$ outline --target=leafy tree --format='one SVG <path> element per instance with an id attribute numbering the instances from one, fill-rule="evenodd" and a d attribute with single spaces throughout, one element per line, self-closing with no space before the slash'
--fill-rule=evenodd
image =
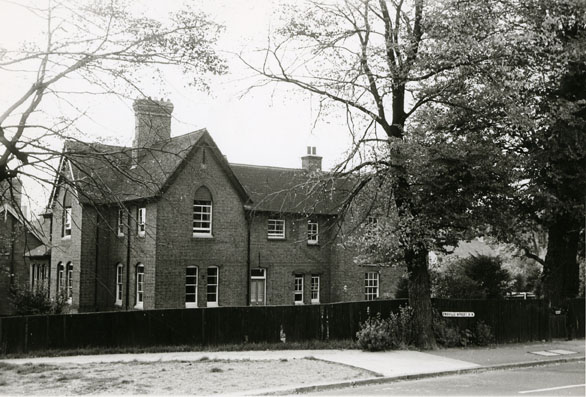
<path id="1" fill-rule="evenodd" d="M 574 297 L 578 292 L 578 258 L 584 211 L 584 193 L 586 189 L 586 61 L 586 6 L 584 2 L 535 0 L 527 2 L 509 1 L 514 30 L 508 37 L 510 50 L 487 68 L 474 68 L 474 73 L 463 78 L 456 76 L 454 81 L 466 86 L 467 90 L 452 90 L 444 92 L 443 99 L 429 105 L 430 114 L 444 113 L 443 119 L 431 122 L 429 118 L 423 121 L 430 129 L 452 136 L 469 138 L 472 133 L 488 137 L 505 152 L 516 156 L 516 190 L 508 193 L 508 204 L 502 207 L 502 215 L 491 220 L 492 230 L 499 238 L 516 243 L 528 258 L 534 259 L 543 265 L 543 290 L 552 305 L 560 306 L 564 299 Z M 547 234 L 547 253 L 544 257 L 530 247 L 527 238 L 536 230 L 545 230 Z"/>
<path id="2" fill-rule="evenodd" d="M 414 323 L 418 332 L 416 344 L 423 349 L 436 347 L 433 334 L 428 254 L 431 249 L 440 249 L 446 244 L 451 244 L 478 227 L 485 217 L 492 214 L 506 195 L 499 192 L 511 186 L 511 161 L 490 138 L 478 135 L 455 137 L 437 132 L 445 114 L 438 108 L 428 108 L 428 104 L 446 101 L 446 91 L 468 91 L 465 81 L 476 73 L 476 68 L 487 68 L 507 52 L 508 12 L 506 3 L 494 1 L 395 1 L 348 0 L 341 3 L 312 2 L 305 8 L 288 10 L 285 15 L 285 24 L 266 50 L 265 61 L 261 67 L 249 66 L 271 81 L 289 84 L 320 96 L 327 102 L 346 110 L 352 144 L 348 156 L 337 169 L 341 174 L 361 172 L 362 177 L 353 190 L 355 198 L 367 186 L 383 192 L 391 206 L 390 217 L 393 221 L 379 223 L 375 232 L 362 234 L 364 251 L 371 263 L 391 263 L 397 259 L 406 266 L 409 277 L 409 301 L 414 310 Z M 426 129 L 432 120 L 439 120 L 432 130 Z M 450 129 L 449 124 L 443 124 L 441 128 Z"/>
<path id="3" fill-rule="evenodd" d="M 504 298 L 507 292 L 511 291 L 512 283 L 511 275 L 502 265 L 502 261 L 499 257 L 483 255 L 478 255 L 449 262 L 440 269 L 435 271 L 432 283 L 435 296 L 441 298 L 470 299 L 497 299 Z"/>

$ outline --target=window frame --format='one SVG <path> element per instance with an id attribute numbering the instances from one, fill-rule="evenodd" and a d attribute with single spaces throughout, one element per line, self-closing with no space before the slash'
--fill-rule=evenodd
<path id="1" fill-rule="evenodd" d="M 72 207 L 70 206 L 66 206 L 63 210 L 63 222 L 62 235 L 62 239 L 67 239 L 71 238 L 72 232 Z"/>
<path id="2" fill-rule="evenodd" d="M 64 274 L 65 270 L 64 267 L 63 262 L 58 262 L 57 267 L 57 281 L 56 279 L 57 284 L 56 288 L 57 296 L 59 296 L 64 288 Z"/>
<path id="3" fill-rule="evenodd" d="M 65 267 L 65 289 L 66 293 L 67 303 L 70 304 L 72 303 L 73 293 L 73 266 L 72 262 L 68 262 Z"/>
<path id="4" fill-rule="evenodd" d="M 250 305 L 266 305 L 267 303 L 266 292 L 267 268 L 255 268 L 251 269 L 250 276 Z M 257 295 L 257 300 L 253 301 L 253 280 L 258 281 L 262 281 L 263 283 L 262 301 L 259 300 Z M 258 271 L 262 271 L 262 275 L 253 275 L 253 271 Z"/>
<path id="5" fill-rule="evenodd" d="M 138 207 L 137 218 L 137 235 L 140 237 L 144 237 L 146 233 L 146 207 Z"/>
<path id="6" fill-rule="evenodd" d="M 320 302 L 320 296 L 321 280 L 319 275 L 311 275 L 310 287 L 311 297 L 311 303 L 314 304 L 319 304 Z M 314 283 L 314 280 L 317 280 L 317 283 Z M 315 285 L 317 285 L 317 288 L 315 288 Z M 316 296 L 315 298 L 313 297 Z"/>
<path id="7" fill-rule="evenodd" d="M 371 301 L 375 300 L 379 298 L 380 284 L 380 273 L 376 271 L 372 271 L 370 272 L 365 272 L 364 281 L 364 295 L 366 301 Z"/>
<path id="8" fill-rule="evenodd" d="M 314 220 L 308 220 L 307 227 L 307 244 L 310 245 L 318 245 L 319 243 L 319 225 L 318 221 Z M 314 228 L 315 226 L 315 230 L 311 230 Z"/>
<path id="9" fill-rule="evenodd" d="M 294 299 L 294 304 L 297 305 L 303 305 L 304 303 L 304 275 L 300 274 L 295 274 L 294 277 L 294 287 L 293 291 Z"/>
<path id="10" fill-rule="evenodd" d="M 185 308 L 198 308 L 198 285 L 199 271 L 198 266 L 192 265 L 186 266 L 185 281 Z M 195 286 L 195 292 L 188 294 L 187 289 L 188 286 Z M 188 269 L 195 269 L 195 275 L 188 275 Z M 194 278 L 195 284 L 188 284 L 188 277 Z M 190 302 L 187 300 L 188 296 L 194 296 L 194 301 Z"/>
<path id="11" fill-rule="evenodd" d="M 119 262 L 116 266 L 115 279 L 115 305 L 118 306 L 122 306 L 123 290 L 123 264 Z"/>
<path id="12" fill-rule="evenodd" d="M 192 227 L 193 237 L 212 237 L 213 219 L 213 200 L 194 200 L 193 205 L 193 222 Z M 202 227 L 196 227 L 195 222 L 199 222 L 201 224 L 205 223 L 209 223 L 209 227 L 206 228 Z M 196 211 L 196 207 L 207 208 L 209 209 L 209 212 L 201 211 Z M 209 220 L 205 221 L 203 219 L 204 215 L 209 215 Z M 197 215 L 201 218 L 196 220 Z M 210 203 L 208 204 L 202 204 L 204 203 Z"/>
<path id="13" fill-rule="evenodd" d="M 206 307 L 219 307 L 219 266 L 208 266 L 206 272 Z M 215 300 L 210 302 L 209 297 L 210 293 L 209 289 L 211 285 L 215 287 L 214 295 L 215 293 Z M 216 271 L 215 279 L 215 283 L 210 283 L 210 269 L 215 269 Z"/>
<path id="14" fill-rule="evenodd" d="M 30 291 L 34 291 L 36 284 L 38 283 L 37 276 L 36 272 L 37 264 L 31 264 L 30 267 L 30 282 L 29 280 L 30 286 Z"/>
<path id="15" fill-rule="evenodd" d="M 145 266 L 141 263 L 136 264 L 135 277 L 135 285 L 136 289 L 135 298 L 135 304 L 134 309 L 144 309 L 144 298 L 145 270 Z M 139 270 L 142 269 L 142 271 Z"/>
<path id="16" fill-rule="evenodd" d="M 268 218 L 267 223 L 267 239 L 282 240 L 286 238 L 286 224 L 285 219 L 275 218 Z M 282 229 L 279 233 L 277 225 L 282 224 Z"/>

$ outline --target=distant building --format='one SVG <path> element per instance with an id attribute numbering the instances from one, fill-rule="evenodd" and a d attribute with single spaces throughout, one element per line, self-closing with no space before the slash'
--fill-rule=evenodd
<path id="1" fill-rule="evenodd" d="M 302 159 L 302 168 L 296 169 L 229 164 L 206 129 L 171 138 L 171 114 L 174 106 L 169 102 L 141 99 L 134 102 L 136 127 L 133 148 L 71 141 L 66 142 L 48 209 L 52 215 L 50 283 L 51 294 L 65 293 L 73 311 L 262 305 L 310 304 L 391 297 L 398 277 L 393 269 L 353 264 L 352 254 L 340 245 L 338 213 L 349 192 L 349 181 L 332 177 L 321 171 L 321 159 L 311 147 Z"/>

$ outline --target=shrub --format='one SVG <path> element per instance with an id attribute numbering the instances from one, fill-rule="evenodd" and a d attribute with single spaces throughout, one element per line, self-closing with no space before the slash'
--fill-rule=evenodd
<path id="1" fill-rule="evenodd" d="M 475 339 L 474 343 L 479 346 L 486 346 L 494 342 L 494 336 L 491 327 L 482 321 L 478 321 L 476 325 Z"/>
<path id="2" fill-rule="evenodd" d="M 482 321 L 478 321 L 473 330 L 467 329 L 461 329 L 456 325 L 452 324 L 444 318 L 441 315 L 438 311 L 434 310 L 433 317 L 433 327 L 434 335 L 438 344 L 443 347 L 464 347 L 472 345 L 486 346 L 494 341 L 494 336 L 491 327 Z"/>
<path id="3" fill-rule="evenodd" d="M 375 317 L 369 317 L 364 323 L 360 323 L 360 328 L 356 335 L 358 344 L 362 350 L 373 351 L 380 351 L 389 349 L 392 345 L 391 334 L 388 320 L 382 319 L 379 312 Z"/>
<path id="4" fill-rule="evenodd" d="M 63 313 L 67 305 L 66 300 L 62 295 L 57 296 L 54 300 L 49 298 L 48 295 L 47 290 L 41 288 L 31 290 L 27 288 L 22 288 L 17 286 L 13 286 L 10 291 L 9 296 L 9 300 L 15 311 L 16 315 L 54 314 Z"/>
<path id="5" fill-rule="evenodd" d="M 415 335 L 412 322 L 413 316 L 413 309 L 408 306 L 401 306 L 398 313 L 391 313 L 388 319 L 382 319 L 380 312 L 374 317 L 369 317 L 365 322 L 360 324 L 360 329 L 356 334 L 359 346 L 362 350 L 375 351 L 403 348 L 412 344 L 415 340 L 414 335 Z"/>

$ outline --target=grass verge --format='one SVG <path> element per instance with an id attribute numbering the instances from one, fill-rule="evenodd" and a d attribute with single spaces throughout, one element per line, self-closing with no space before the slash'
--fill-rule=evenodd
<path id="1" fill-rule="evenodd" d="M 0 359 L 24 358 L 39 357 L 51 357 L 81 355 L 118 354 L 154 353 L 169 352 L 207 352 L 230 351 L 289 350 L 313 350 L 336 349 L 358 349 L 357 344 L 351 340 L 338 340 L 336 341 L 316 341 L 277 343 L 251 343 L 235 344 L 215 345 L 211 346 L 191 345 L 133 347 L 131 346 L 122 347 L 94 347 L 70 349 L 60 349 L 42 350 L 26 353 L 13 353 L 4 355 L 0 355 Z"/>

